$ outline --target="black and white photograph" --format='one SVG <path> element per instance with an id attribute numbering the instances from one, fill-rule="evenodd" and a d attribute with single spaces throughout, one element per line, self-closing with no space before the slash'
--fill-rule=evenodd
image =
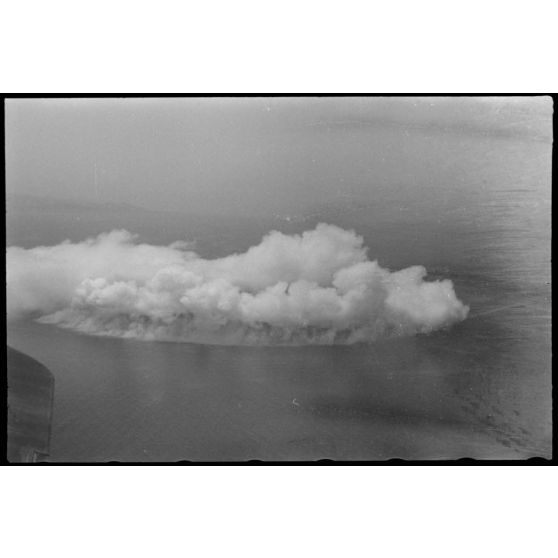
<path id="1" fill-rule="evenodd" d="M 558 486 L 555 470 L 555 382 L 552 334 L 552 194 L 555 186 L 556 18 L 548 0 L 517 3 L 494 0 L 454 4 L 439 0 L 382 2 L 348 1 L 224 2 L 29 0 L 3 3 L 0 41 L 5 237 L 5 438 L 0 480 L 3 555 L 72 558 L 181 556 L 262 558 L 336 557 L 421 558 L 552 556 Z"/>
<path id="2" fill-rule="evenodd" d="M 551 301 L 551 205 L 553 100 L 548 96 L 441 95 L 375 96 L 281 95 L 135 96 L 14 97 L 5 99 L 7 380 L 8 384 L 8 461 L 12 463 L 233 463 L 352 462 L 552 459 Z"/>

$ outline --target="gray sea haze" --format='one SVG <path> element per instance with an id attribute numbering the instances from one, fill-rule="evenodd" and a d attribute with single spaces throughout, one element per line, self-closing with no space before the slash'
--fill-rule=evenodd
<path id="1" fill-rule="evenodd" d="M 458 297 L 471 308 L 467 319 L 448 330 L 413 337 L 379 341 L 370 345 L 279 347 L 238 347 L 149 342 L 88 336 L 29 321 L 8 323 L 8 344 L 45 364 L 56 378 L 50 461 L 290 460 L 340 459 L 351 460 L 476 458 L 483 459 L 520 459 L 552 455 L 550 239 L 551 187 L 551 140 L 532 137 L 398 126 L 386 127 L 345 127 L 324 131 L 323 144 L 338 142 L 355 155 L 343 168 L 343 181 L 352 184 L 335 197 L 261 219 L 249 226 L 232 225 L 209 243 L 200 235 L 197 249 L 207 258 L 245 249 L 271 228 L 298 233 L 322 221 L 353 229 L 363 236 L 371 257 L 392 270 L 418 264 L 426 266 L 432 278 L 451 278 Z M 107 228 L 99 211 L 78 221 L 61 214 L 50 222 L 44 244 L 60 242 L 66 236 L 76 241 Z M 8 237 L 10 244 L 30 244 L 42 225 L 40 212 L 23 223 L 8 207 Z M 176 241 L 179 226 L 150 227 L 142 216 L 125 224 L 151 243 Z M 332 180 L 331 172 L 314 168 L 321 181 Z M 59 238 L 54 222 L 59 222 L 64 237 Z M 377 176 L 373 183 L 369 177 L 372 166 Z"/>

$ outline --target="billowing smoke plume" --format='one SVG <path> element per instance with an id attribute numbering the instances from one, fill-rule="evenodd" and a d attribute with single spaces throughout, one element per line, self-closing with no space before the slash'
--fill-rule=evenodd
<path id="1" fill-rule="evenodd" d="M 65 242 L 57 246 L 26 249 L 11 246 L 7 251 L 7 301 L 9 318 L 31 316 L 45 322 L 92 334 L 146 339 L 238 344 L 350 343 L 374 340 L 381 336 L 406 335 L 431 331 L 464 319 L 469 311 L 456 297 L 451 280 L 425 282 L 426 269 L 416 266 L 392 273 L 368 259 L 361 236 L 334 226 L 322 224 L 300 235 L 286 235 L 273 230 L 259 244 L 242 253 L 211 260 L 201 258 L 184 243 L 175 243 L 166 247 L 135 243 L 134 236 L 125 231 L 115 231 L 78 243 Z"/>

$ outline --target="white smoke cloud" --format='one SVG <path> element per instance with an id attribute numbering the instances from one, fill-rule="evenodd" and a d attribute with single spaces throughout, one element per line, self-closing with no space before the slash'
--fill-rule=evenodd
<path id="1" fill-rule="evenodd" d="M 126 231 L 113 231 L 79 243 L 65 242 L 57 246 L 26 249 L 11 246 L 7 251 L 7 306 L 9 319 L 28 317 L 91 334 L 130 337 L 141 339 L 240 344 L 354 343 L 372 341 L 379 337 L 429 332 L 464 319 L 469 311 L 456 297 L 451 280 L 424 282 L 426 271 L 421 265 L 390 273 L 368 258 L 361 236 L 333 225 L 319 224 L 316 228 L 299 235 L 287 235 L 274 231 L 265 236 L 259 244 L 242 253 L 211 260 L 201 258 L 184 243 L 174 243 L 167 247 L 135 243 L 135 237 Z"/>

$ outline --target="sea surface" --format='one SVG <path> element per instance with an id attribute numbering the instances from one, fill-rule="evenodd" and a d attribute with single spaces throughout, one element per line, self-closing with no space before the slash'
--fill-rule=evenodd
<path id="1" fill-rule="evenodd" d="M 8 344 L 45 364 L 56 377 L 50 462 L 100 461 L 340 460 L 429 459 L 520 459 L 552 456 L 550 235 L 552 143 L 539 139 L 452 131 L 360 128 L 335 132 L 349 153 L 359 152 L 365 164 L 347 163 L 342 180 L 354 186 L 342 188 L 338 197 L 263 221 L 260 230 L 228 230 L 220 243 L 202 249 L 202 255 L 212 257 L 258 243 L 260 233 L 273 228 L 299 233 L 323 221 L 354 229 L 364 237 L 371 258 L 392 269 L 425 264 L 432 279 L 450 278 L 459 298 L 471 307 L 468 319 L 450 329 L 426 335 L 379 341 L 369 345 L 281 347 L 231 347 L 93 337 L 29 321 L 8 323 Z M 76 221 L 64 234 L 81 241 L 80 223 Z M 399 158 L 385 164 L 395 148 Z M 323 181 L 332 179 L 324 170 Z"/>

